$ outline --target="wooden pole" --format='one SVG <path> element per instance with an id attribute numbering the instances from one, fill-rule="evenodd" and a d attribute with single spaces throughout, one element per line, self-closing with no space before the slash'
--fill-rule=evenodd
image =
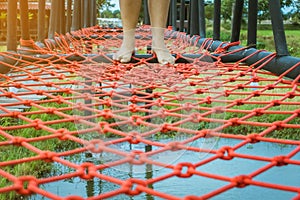
<path id="1" fill-rule="evenodd" d="M 73 16 L 72 20 L 72 24 L 71 31 L 75 31 L 80 29 L 81 28 L 80 24 L 81 24 L 80 18 L 81 4 L 81 0 L 74 0 Z"/>
<path id="2" fill-rule="evenodd" d="M 83 14 L 84 12 L 83 19 L 83 26 L 84 28 L 89 27 L 89 23 L 90 23 L 89 21 L 90 17 L 89 17 L 91 12 L 92 12 L 89 8 L 90 1 L 88 0 L 84 0 L 83 7 Z"/>
<path id="3" fill-rule="evenodd" d="M 88 3 L 89 1 L 88 6 L 88 12 L 87 10 L 88 14 L 88 27 L 94 26 L 93 25 L 93 21 L 92 23 L 93 19 L 94 12 L 93 5 L 93 0 L 89 0 Z"/>
<path id="4" fill-rule="evenodd" d="M 54 26 L 55 28 L 54 35 L 55 37 L 55 33 L 60 33 L 61 23 L 61 18 L 60 20 L 61 15 L 61 11 L 60 2 L 62 0 L 52 0 L 53 4 L 55 1 L 55 5 L 54 5 L 55 7 L 53 11 L 55 12 L 53 12 L 55 16 L 54 17 L 55 21 L 54 19 Z M 52 13 L 52 10 L 51 11 Z"/>
<path id="5" fill-rule="evenodd" d="M 65 7 L 65 0 L 59 0 L 59 16 L 60 16 L 58 20 L 59 22 L 59 33 L 61 34 L 65 34 L 66 32 L 66 19 L 65 10 L 66 12 Z"/>
<path id="6" fill-rule="evenodd" d="M 80 13 L 79 17 L 80 21 L 80 28 L 83 28 L 84 26 L 84 17 L 85 13 L 84 8 L 85 7 L 84 4 L 86 3 L 83 3 L 87 0 L 81 0 L 80 7 Z"/>
<path id="7" fill-rule="evenodd" d="M 30 33 L 29 18 L 28 13 L 29 15 L 28 4 L 28 0 L 20 0 L 19 2 L 20 6 L 20 10 L 21 30 L 21 39 L 26 40 L 30 40 Z"/>
<path id="8" fill-rule="evenodd" d="M 92 26 L 98 25 L 97 24 L 97 18 L 98 10 L 96 2 L 96 0 L 93 0 L 92 3 L 93 3 L 92 6 L 93 13 L 92 22 Z"/>
<path id="9" fill-rule="evenodd" d="M 70 32 L 72 24 L 72 0 L 67 0 L 67 10 L 66 25 L 66 32 Z"/>
<path id="10" fill-rule="evenodd" d="M 38 14 L 38 40 L 39 42 L 43 42 L 46 37 L 45 34 L 45 14 L 46 16 L 45 7 L 46 5 L 45 0 L 39 0 L 38 9 L 39 7 Z"/>
<path id="11" fill-rule="evenodd" d="M 55 32 L 57 32 L 57 17 L 58 19 L 57 10 L 58 7 L 57 2 L 58 4 L 57 0 L 52 0 L 51 5 L 50 18 L 48 34 L 48 38 L 49 38 L 53 39 L 55 35 Z"/>
<path id="12" fill-rule="evenodd" d="M 17 49 L 17 0 L 8 0 L 7 20 L 7 50 L 10 51 L 16 51 Z"/>

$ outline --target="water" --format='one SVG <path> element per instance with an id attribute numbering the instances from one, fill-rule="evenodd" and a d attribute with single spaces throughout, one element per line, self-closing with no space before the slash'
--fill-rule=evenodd
<path id="1" fill-rule="evenodd" d="M 189 195 L 196 195 L 198 196 L 206 194 L 223 186 L 228 185 L 228 182 L 193 175 L 192 177 L 184 178 L 173 177 L 157 182 L 150 186 L 154 190 L 174 196 L 182 198 Z M 94 196 L 116 190 L 120 188 L 120 186 L 104 180 L 95 179 L 87 181 L 76 178 L 66 180 L 42 185 L 41 188 L 47 191 L 60 196 L 65 197 L 72 195 L 77 195 L 85 198 Z M 224 176 L 233 177 L 243 174 L 249 174 L 268 164 L 268 162 L 237 158 L 229 161 L 219 159 L 197 168 L 198 171 Z M 291 199 L 297 195 L 296 193 L 288 192 L 277 190 L 253 186 L 248 186 L 244 188 L 234 188 L 230 190 L 212 198 L 219 200 L 249 199 Z M 102 174 L 124 180 L 131 178 L 135 178 L 144 180 L 157 177 L 171 173 L 172 169 L 157 167 L 150 165 L 143 165 L 135 166 L 123 164 L 125 165 L 103 170 Z M 300 175 L 299 166 L 293 165 L 288 165 L 280 167 L 274 167 L 268 171 L 255 177 L 254 180 L 259 181 L 276 184 L 299 187 L 300 185 Z M 239 153 L 267 157 L 272 157 L 280 155 L 286 155 L 297 147 L 290 145 L 283 145 L 261 142 L 254 144 L 248 144 L 235 152 Z M 184 162 L 190 162 L 195 163 L 207 158 L 212 155 L 202 154 L 189 151 L 183 151 L 179 152 L 169 152 L 151 158 L 157 161 L 174 164 Z M 81 163 L 79 162 L 92 161 L 96 164 L 102 159 L 118 160 L 119 158 L 108 155 L 88 155 L 84 154 L 73 158 L 72 162 Z M 161 198 L 143 193 L 132 197 L 124 195 L 115 196 L 109 199 L 127 199 L 140 200 L 144 199 L 151 200 L 161 199 Z M 214 144 L 213 148 L 218 149 L 223 146 L 233 146 L 239 143 L 239 140 L 219 139 L 212 139 Z M 70 169 L 57 165 L 52 176 L 70 172 Z M 132 149 L 143 149 L 144 145 L 127 146 L 125 145 L 117 147 L 125 151 Z M 29 199 L 48 199 L 40 196 L 36 195 Z M 292 158 L 294 160 L 300 160 L 299 153 Z M 191 145 L 199 145 L 197 142 Z"/>

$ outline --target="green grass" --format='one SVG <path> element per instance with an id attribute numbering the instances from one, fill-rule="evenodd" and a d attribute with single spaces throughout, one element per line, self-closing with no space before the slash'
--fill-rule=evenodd
<path id="1" fill-rule="evenodd" d="M 3 167 L 1 169 L 18 177 L 29 175 L 37 177 L 42 177 L 47 176 L 47 173 L 51 172 L 52 168 L 52 163 L 41 160 L 36 161 L 28 162 L 11 166 Z M 36 154 L 21 146 L 10 145 L 8 146 L 0 146 L 1 157 L 1 161 L 11 161 L 19 159 L 32 157 L 36 156 Z M 37 148 L 46 151 L 52 151 L 57 152 L 62 151 L 66 149 L 74 149 L 79 145 L 70 141 L 62 141 L 58 139 L 50 139 L 38 142 L 34 142 L 30 143 Z M 7 130 L 6 132 L 14 136 L 27 138 L 31 138 L 49 135 L 52 134 L 48 132 L 43 130 L 37 130 L 33 128 L 23 128 L 25 129 Z M 15 118 L 6 117 L 0 119 L 0 125 L 3 127 L 10 127 L 14 125 L 24 125 L 29 123 Z M 55 115 L 47 114 L 33 114 L 28 116 L 28 118 L 33 119 L 40 119 L 43 121 L 57 120 L 59 117 Z M 77 129 L 73 123 L 59 123 L 48 126 L 56 130 L 63 128 L 73 131 Z M 17 199 L 24 198 L 13 192 L 10 193 L 2 194 L 1 193 L 0 200 Z M 6 179 L 0 176 L 0 188 L 10 185 L 12 185 L 12 183 Z M 46 104 L 41 104 L 42 106 L 51 108 L 52 107 L 58 107 L 57 103 L 48 103 Z M 38 110 L 34 107 L 26 111 L 35 111 Z M 60 104 L 59 107 L 67 107 L 67 104 Z M 0 141 L 4 141 L 7 139 L 1 136 L 0 137 Z M 66 114 L 71 114 L 72 111 L 67 111 Z"/>
<path id="2" fill-rule="evenodd" d="M 253 97 L 243 105 L 229 107 L 229 110 L 238 110 L 244 113 L 240 113 L 233 111 L 228 111 L 223 113 L 207 116 L 207 118 L 211 118 L 223 120 L 228 120 L 234 118 L 240 118 L 248 115 L 253 110 L 267 106 L 269 104 L 262 104 L 265 102 L 270 102 L 274 100 L 279 100 L 284 96 L 273 96 L 273 94 L 285 94 L 291 90 L 291 88 L 280 88 L 288 85 L 279 83 L 274 89 L 271 89 L 263 92 L 261 96 Z M 220 131 L 221 132 L 229 134 L 240 134 L 245 135 L 257 133 L 258 134 L 267 129 L 267 126 L 241 125 L 231 126 Z M 279 129 L 270 132 L 265 136 L 268 137 L 282 139 L 300 140 L 300 129 L 286 128 Z M 284 120 L 291 116 L 291 114 L 283 114 L 279 113 L 273 114 L 266 114 L 266 113 L 260 116 L 253 116 L 244 121 L 253 122 L 267 123 L 271 126 L 271 123 Z M 192 123 L 190 122 L 183 125 L 182 128 L 187 128 L 193 130 L 211 129 L 217 127 L 224 125 L 220 123 L 205 122 L 203 121 L 199 123 Z M 227 104 L 223 103 L 203 104 L 198 105 L 199 110 L 194 109 L 187 112 L 183 110 L 178 111 L 179 114 L 189 114 L 195 112 L 199 112 L 201 113 L 206 112 L 204 108 L 209 108 L 221 106 L 224 107 L 228 105 L 229 101 Z M 227 97 L 222 98 L 222 100 L 232 101 L 232 102 L 238 99 L 245 99 L 254 90 L 250 88 L 245 88 L 243 89 L 237 89 L 233 92 L 246 93 L 250 93 L 243 95 L 237 94 L 239 95 L 232 94 Z M 264 110 L 269 111 L 293 111 L 299 109 L 297 105 L 281 105 L 271 107 Z M 265 86 L 275 83 L 272 81 L 267 80 L 277 78 L 272 75 L 262 74 L 256 74 L 262 81 L 258 82 L 259 86 Z M 178 104 L 178 106 L 172 106 L 164 105 L 164 108 L 168 110 L 177 109 L 181 103 L 182 105 L 188 102 L 184 101 L 173 100 L 172 103 Z M 169 124 L 175 123 L 182 119 L 168 116 L 162 120 Z M 160 137 L 164 137 L 169 135 L 173 137 L 176 133 L 171 131 L 167 133 L 158 133 L 154 136 Z M 300 96 L 296 96 L 293 98 L 284 100 L 284 102 L 300 102 Z M 225 84 L 228 86 L 232 85 L 235 86 L 239 84 L 245 84 L 245 80 L 241 81 L 238 80 L 234 82 Z M 296 117 L 296 118 L 286 123 L 300 125 L 300 117 Z M 208 93 L 198 95 L 194 94 L 192 98 L 206 99 Z M 243 79 L 250 80 L 250 75 L 243 77 Z M 163 93 L 163 89 L 159 89 L 153 92 L 159 92 Z M 253 101 L 262 103 L 255 104 L 251 104 Z M 221 77 L 227 79 L 226 74 Z M 169 95 L 177 95 L 174 93 L 169 93 Z M 216 92 L 217 90 L 212 90 L 212 92 Z M 231 76 L 227 75 L 229 79 Z M 189 103 L 195 103 L 194 101 Z M 161 108 L 157 108 L 158 111 Z M 268 94 L 268 96 L 263 94 Z"/>
<path id="3" fill-rule="evenodd" d="M 286 84 L 280 83 L 273 89 L 267 90 L 263 92 L 261 96 L 253 97 L 246 101 L 245 105 L 237 105 L 230 108 L 236 110 L 243 111 L 243 113 L 231 112 L 227 112 L 225 115 L 225 119 L 240 118 L 248 115 L 247 112 L 252 111 L 256 109 L 263 108 L 267 106 L 274 100 L 280 100 L 283 98 L 283 94 L 285 94 L 291 91 L 291 87 L 283 88 L 279 88 L 289 86 Z M 231 126 L 223 130 L 224 133 L 239 134 L 247 135 L 255 133 L 258 134 L 267 129 L 269 127 L 263 126 L 237 125 L 239 126 Z M 283 139 L 300 140 L 300 129 L 282 128 L 268 133 L 265 137 L 269 137 Z M 266 123 L 272 124 L 271 123 L 285 120 L 293 114 L 283 114 L 279 113 L 273 114 L 266 114 L 266 113 L 259 116 L 254 116 L 246 120 L 246 121 Z M 273 106 L 264 110 L 269 112 L 286 111 L 290 111 L 292 112 L 300 108 L 298 105 L 282 105 L 277 106 Z M 225 99 L 234 101 L 238 99 L 242 100 L 249 96 L 254 90 L 250 88 L 236 89 L 234 92 L 246 93 L 248 92 L 250 94 L 241 95 L 231 95 Z M 263 87 L 275 83 L 272 81 L 268 81 L 268 79 L 277 78 L 272 75 L 263 74 L 257 73 L 256 75 L 262 80 L 258 84 Z M 284 103 L 293 102 L 300 102 L 300 96 L 296 96 L 292 98 L 288 98 L 283 101 Z M 300 125 L 300 118 L 299 116 L 290 121 L 286 124 L 291 124 Z M 244 81 L 236 81 L 231 85 L 244 84 Z M 261 102 L 261 104 L 250 104 L 254 101 L 257 102 Z M 249 76 L 242 77 L 246 79 L 252 78 Z M 263 102 L 268 102 L 267 104 L 263 104 Z M 282 94 L 279 96 L 275 95 Z M 262 88 L 257 89 L 261 90 Z"/>
<path id="4" fill-rule="evenodd" d="M 273 31 L 271 30 L 258 30 L 257 37 L 257 48 L 260 49 L 264 49 L 271 52 L 275 52 L 275 45 L 273 37 Z M 287 43 L 288 48 L 290 55 L 296 57 L 300 57 L 300 52 L 299 48 L 300 44 L 300 31 L 298 30 L 286 30 L 285 32 Z M 242 45 L 246 47 L 247 41 L 247 31 L 242 29 L 241 33 L 241 37 Z"/>
<path id="5" fill-rule="evenodd" d="M 264 25 L 266 26 L 261 26 L 261 29 L 258 29 L 257 36 L 257 49 L 261 49 L 266 50 L 270 52 L 274 52 L 276 51 L 273 37 L 273 33 L 272 26 L 270 25 Z M 287 28 L 289 29 L 285 29 L 285 33 L 287 42 L 288 49 L 291 56 L 298 57 L 300 58 L 300 52 L 299 48 L 300 44 L 300 30 L 292 27 Z M 221 29 L 221 41 L 230 41 L 231 37 L 231 24 L 224 24 L 222 28 Z M 247 29 L 242 29 L 241 32 L 240 39 L 242 47 L 247 45 Z M 207 37 L 210 38 L 213 36 L 212 24 L 208 24 L 207 31 Z M 243 28 L 248 28 L 244 26 L 243 26 Z"/>
<path id="6" fill-rule="evenodd" d="M 37 177 L 47 177 L 48 174 L 54 171 L 52 163 L 39 160 L 40 161 L 28 162 L 21 164 L 17 164 L 13 166 L 3 167 L 3 170 L 17 176 L 31 175 Z M 20 159 L 35 156 L 35 154 L 23 147 L 10 145 L 0 147 L 1 159 L 5 161 Z M 58 139 L 52 139 L 50 140 L 44 140 L 40 142 L 32 142 L 31 144 L 42 150 L 47 150 L 57 152 L 75 148 L 79 145 L 70 141 L 61 141 Z M 265 127 L 261 127 L 245 125 L 239 125 L 237 126 L 231 126 L 222 130 L 223 133 L 234 134 L 241 134 L 245 135 L 250 134 L 259 133 L 267 128 Z M 32 138 L 52 134 L 43 130 L 36 130 L 33 128 L 25 128 L 23 129 L 11 130 L 6 132 L 14 136 L 18 136 L 28 138 Z M 284 128 L 286 129 L 276 130 L 266 136 L 268 137 L 287 139 L 300 140 L 300 130 L 290 129 Z M 279 114 L 273 115 L 264 114 L 264 115 L 250 118 L 251 121 L 264 122 L 270 123 L 286 119 L 288 115 Z M 27 124 L 27 122 L 14 118 L 7 117 L 0 119 L 0 123 L 2 127 L 10 127 L 14 125 Z M 40 119 L 43 121 L 51 121 L 59 119 L 60 116 L 48 114 L 32 114 L 26 116 L 31 119 Z M 228 119 L 246 116 L 245 113 L 227 112 L 212 116 L 213 118 Z M 69 122 L 71 123 L 59 123 L 48 126 L 57 130 L 63 128 L 67 129 L 71 131 L 77 130 L 76 124 Z M 189 123 L 192 127 L 183 127 L 195 130 L 211 128 L 211 124 L 207 122 L 201 122 L 199 123 Z M 174 137 L 179 134 L 173 131 L 155 134 L 154 139 L 158 139 Z M 233 109 L 246 110 L 252 110 L 263 106 L 259 105 L 247 104 L 233 107 Z M 13 199 L 20 199 L 21 197 L 14 192 L 0 195 L 0 200 Z M 65 104 L 49 103 L 41 104 L 43 107 L 58 108 L 66 108 L 69 106 Z M 295 106 L 284 106 L 274 107 L 268 110 L 282 110 L 286 111 L 291 110 L 296 110 Z M 6 179 L 0 177 L 0 188 L 13 184 Z M 173 123 L 181 119 L 168 116 L 164 121 L 166 123 Z M 270 97 L 262 96 L 253 98 L 256 101 L 271 101 Z M 134 115 L 145 116 L 145 113 L 128 113 L 126 112 L 124 116 L 130 116 Z M 286 92 L 285 89 L 275 89 L 270 92 L 277 93 L 281 93 Z M 244 97 L 231 95 L 226 100 L 233 100 Z M 73 109 L 62 111 L 69 115 L 76 114 Z M 298 117 L 291 122 L 294 124 L 300 124 L 300 118 Z M 167 105 L 163 108 L 170 110 L 174 109 L 178 106 L 169 106 Z M 106 133 L 106 137 L 116 137 L 115 134 Z M 295 97 L 289 101 L 300 101 L 300 97 Z M 39 109 L 33 107 L 27 111 L 32 112 Z M 203 104 L 199 107 L 211 107 L 212 105 Z M 250 89 L 242 89 L 241 91 L 246 92 L 253 91 Z M 114 123 L 114 119 L 106 119 L 107 122 Z M 105 120 L 101 117 L 94 120 L 101 121 Z M 175 100 L 171 102 L 180 104 L 179 100 Z M 0 136 L 0 141 L 5 141 L 6 139 Z M 128 125 L 127 129 L 134 128 L 133 126 Z M 95 137 L 95 135 L 88 135 L 86 136 Z M 261 83 L 262 84 L 270 84 L 267 82 Z"/>

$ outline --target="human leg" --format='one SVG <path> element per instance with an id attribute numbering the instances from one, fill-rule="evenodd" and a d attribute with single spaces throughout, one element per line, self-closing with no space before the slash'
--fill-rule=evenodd
<path id="1" fill-rule="evenodd" d="M 149 13 L 151 22 L 152 40 L 152 49 L 156 55 L 158 59 L 159 63 L 166 64 L 168 63 L 173 64 L 175 61 L 175 59 L 171 54 L 167 48 L 164 41 L 164 33 L 167 20 L 170 1 L 171 0 L 148 0 L 149 8 Z"/>
<path id="2" fill-rule="evenodd" d="M 123 41 L 121 46 L 119 50 L 115 55 L 114 53 L 113 59 L 122 62 L 129 62 L 131 59 L 131 57 L 135 47 L 135 30 L 138 20 L 138 18 L 142 1 L 140 0 L 119 0 L 122 21 L 123 31 Z"/>

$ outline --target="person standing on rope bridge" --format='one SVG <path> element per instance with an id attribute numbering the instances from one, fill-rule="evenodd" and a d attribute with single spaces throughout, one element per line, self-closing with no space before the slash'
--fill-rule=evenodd
<path id="1" fill-rule="evenodd" d="M 164 42 L 164 32 L 167 20 L 169 5 L 171 0 L 148 0 L 149 13 L 150 17 L 151 24 L 152 42 L 152 52 L 155 53 L 159 63 L 164 64 L 175 64 L 175 58 L 171 55 Z M 137 25 L 138 21 L 139 14 L 142 2 L 142 0 L 119 0 L 120 6 L 123 29 L 123 35 L 124 35 L 122 44 L 118 52 L 113 55 L 113 59 L 119 61 L 123 63 L 129 62 L 134 51 L 135 47 L 135 29 Z"/>

